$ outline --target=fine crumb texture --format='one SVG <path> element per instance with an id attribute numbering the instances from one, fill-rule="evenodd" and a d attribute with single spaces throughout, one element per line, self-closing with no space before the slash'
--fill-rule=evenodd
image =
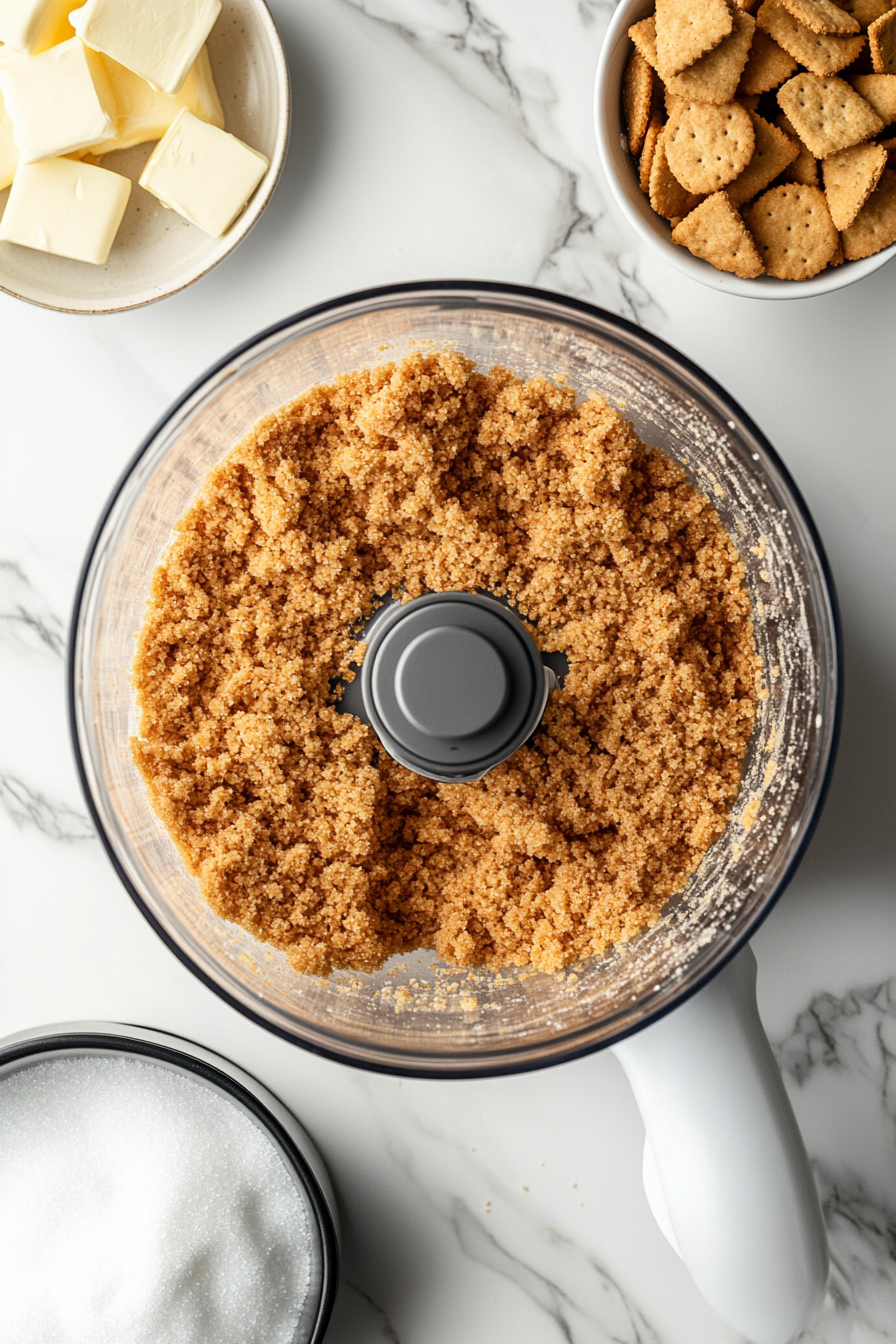
<path id="1" fill-rule="evenodd" d="M 896 74 L 896 10 L 891 10 L 869 25 L 867 32 L 874 71 L 881 74 Z"/>
<path id="2" fill-rule="evenodd" d="M 860 31 L 860 23 L 831 0 L 783 0 L 785 8 L 799 21 L 814 32 L 821 34 L 854 34 Z"/>
<path id="3" fill-rule="evenodd" d="M 854 76 L 851 82 L 854 89 L 875 111 L 885 126 L 896 121 L 896 74 L 872 74 Z"/>
<path id="4" fill-rule="evenodd" d="M 877 134 L 884 129 L 884 124 L 870 105 L 843 80 L 836 77 L 820 78 L 810 73 L 800 73 L 787 82 L 778 92 L 777 101 L 802 141 L 816 158 L 821 159 Z"/>
<path id="5" fill-rule="evenodd" d="M 896 242 L 896 173 L 884 168 L 879 184 L 859 212 L 854 221 L 842 234 L 843 253 L 846 260 L 856 260 L 873 255 Z"/>
<path id="6" fill-rule="evenodd" d="M 670 112 L 665 134 L 666 152 L 671 170 L 682 185 L 689 191 L 700 195 L 715 192 L 739 175 L 748 164 L 753 154 L 755 139 L 750 113 L 734 102 L 718 106 L 692 102 L 676 102 Z"/>
<path id="7" fill-rule="evenodd" d="M 647 62 L 635 48 L 630 55 L 623 78 L 623 104 L 630 151 L 634 156 L 640 152 L 648 126 L 650 118 L 653 83 L 653 71 Z"/>
<path id="8" fill-rule="evenodd" d="M 744 210 L 745 222 L 752 235 L 769 274 L 781 279 L 801 280 L 810 278 L 825 268 L 835 256 L 838 246 L 838 234 L 831 218 L 823 191 L 815 187 L 789 184 L 771 189 Z"/>
<path id="9" fill-rule="evenodd" d="M 659 215 L 669 220 L 687 215 L 700 202 L 700 195 L 687 191 L 671 171 L 667 154 L 669 131 L 667 126 L 661 131 L 657 141 L 651 163 L 648 193 L 651 207 Z"/>
<path id="10" fill-rule="evenodd" d="M 799 152 L 797 156 L 781 175 L 781 184 L 792 182 L 808 186 L 820 186 L 818 162 L 802 142 L 791 122 L 782 112 L 775 119 L 775 124 L 797 145 Z"/>
<path id="11" fill-rule="evenodd" d="M 672 243 L 684 246 L 694 255 L 709 262 L 718 269 L 732 273 L 742 278 L 754 278 L 764 272 L 765 268 L 750 234 L 725 192 L 719 192 L 709 197 L 672 230 Z"/>
<path id="12" fill-rule="evenodd" d="M 769 186 L 799 155 L 799 146 L 782 131 L 755 113 L 751 113 L 755 136 L 755 144 L 752 158 L 742 173 L 728 185 L 727 192 L 732 203 L 739 208 Z"/>
<path id="13" fill-rule="evenodd" d="M 660 116 L 656 113 L 651 119 L 646 132 L 639 162 L 639 184 L 643 192 L 649 196 L 651 170 L 658 143 L 664 124 Z"/>
<path id="14" fill-rule="evenodd" d="M 765 0 L 757 14 L 757 24 L 800 64 L 819 77 L 833 74 L 849 65 L 860 54 L 865 42 L 864 36 L 841 36 L 815 33 L 800 22 L 777 0 Z"/>
<path id="15" fill-rule="evenodd" d="M 887 163 L 887 150 L 880 145 L 861 144 L 839 152 L 823 161 L 822 170 L 825 194 L 832 220 L 838 230 L 843 231 L 851 225 L 877 185 Z"/>
<path id="16" fill-rule="evenodd" d="M 260 423 L 209 476 L 155 574 L 133 669 L 141 734 L 131 745 L 154 806 L 214 911 L 286 952 L 298 972 L 377 968 L 392 954 L 428 947 L 455 965 L 563 967 L 651 927 L 727 824 L 753 723 L 758 665 L 742 564 L 713 506 L 667 457 L 643 444 L 628 423 L 595 392 L 577 406 L 573 389 L 497 368 L 483 375 L 460 353 L 441 350 L 359 370 L 313 388 Z M 543 650 L 565 653 L 570 669 L 530 742 L 477 783 L 442 784 L 414 774 L 388 757 L 370 728 L 337 708 L 336 678 L 350 678 L 358 631 L 386 594 L 404 598 L 444 590 L 485 591 L 510 597 Z"/>
<path id="17" fill-rule="evenodd" d="M 675 96 L 715 104 L 723 104 L 733 100 L 743 70 L 747 62 L 755 29 L 755 21 L 749 14 L 736 10 L 733 15 L 733 27 L 731 33 L 714 49 L 683 71 L 668 80 L 668 91 Z"/>
<path id="18" fill-rule="evenodd" d="M 715 48 L 733 29 L 733 16 L 724 0 L 656 0 L 655 18 L 658 68 L 663 78 L 667 79 L 691 65 L 707 52 Z"/>
<path id="19" fill-rule="evenodd" d="M 888 12 L 893 8 L 893 0 L 840 0 L 840 7 L 856 19 L 862 30 L 867 30 L 870 24 Z"/>
<path id="20" fill-rule="evenodd" d="M 748 60 L 740 79 L 738 93 L 749 96 L 758 95 L 776 88 L 797 70 L 797 62 L 758 26 L 754 33 Z"/>

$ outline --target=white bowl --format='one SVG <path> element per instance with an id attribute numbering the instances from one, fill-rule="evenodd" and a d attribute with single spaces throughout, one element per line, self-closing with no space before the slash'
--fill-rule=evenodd
<path id="1" fill-rule="evenodd" d="M 264 0 L 223 0 L 222 10 L 208 39 L 210 63 L 224 112 L 225 129 L 268 157 L 269 169 L 243 213 L 222 237 L 213 239 L 135 184 L 154 146 L 146 144 L 104 156 L 101 165 L 131 177 L 135 185 L 108 261 L 103 267 L 58 257 L 7 242 L 0 242 L 0 291 L 55 310 L 83 313 L 111 313 L 133 308 L 170 296 L 203 276 L 232 251 L 256 223 L 272 194 L 286 155 L 290 118 L 289 74 L 279 35 Z M 5 205 L 7 192 L 0 193 L 0 213 Z"/>
<path id="2" fill-rule="evenodd" d="M 621 96 L 622 76 L 632 45 L 627 33 L 632 24 L 654 12 L 655 0 L 621 0 L 613 15 L 600 54 L 595 85 L 594 112 L 595 129 L 602 166 L 617 203 L 635 232 L 679 271 L 712 288 L 747 297 L 766 299 L 795 299 L 826 293 L 850 285 L 882 267 L 896 254 L 896 243 L 870 257 L 828 269 L 806 281 L 785 281 L 766 276 L 746 280 L 718 270 L 671 241 L 669 223 L 654 212 L 639 185 L 637 169 L 629 150 L 622 117 Z"/>

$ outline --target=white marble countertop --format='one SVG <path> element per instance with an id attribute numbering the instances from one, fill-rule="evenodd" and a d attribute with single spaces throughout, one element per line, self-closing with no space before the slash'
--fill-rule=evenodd
<path id="1" fill-rule="evenodd" d="M 179 391 L 229 348 L 272 321 L 336 294 L 393 281 L 453 277 L 509 280 L 569 292 L 644 324 L 705 368 L 743 404 L 778 449 L 807 498 L 828 548 L 843 607 L 848 679 L 841 755 L 825 815 L 801 871 L 756 939 L 762 1015 L 779 1053 L 823 1194 L 834 1260 L 831 1295 L 804 1339 L 827 1344 L 878 1344 L 896 1339 L 896 902 L 894 890 L 893 733 L 896 664 L 893 351 L 896 338 L 896 265 L 838 294 L 802 302 L 760 303 L 699 288 L 643 250 L 614 208 L 599 169 L 591 126 L 592 81 L 610 0 L 278 0 L 273 6 L 291 61 L 296 107 L 284 179 L 259 225 L 234 256 L 183 294 L 140 311 L 106 318 L 67 317 L 0 298 L 0 648 L 0 837 L 0 1034 L 52 1021 L 101 1017 L 177 1031 L 227 1055 L 260 1077 L 293 1108 L 319 1142 L 339 1192 L 344 1218 L 344 1279 L 328 1339 L 334 1344 L 483 1344 L 496 1339 L 523 1344 L 721 1344 L 735 1337 L 712 1315 L 651 1219 L 640 1184 L 642 1126 L 619 1066 L 606 1053 L 541 1073 L 485 1082 L 415 1082 L 363 1074 L 310 1056 L 255 1027 L 208 992 L 164 947 L 125 894 L 92 833 L 73 768 L 65 720 L 63 663 L 68 614 L 83 553 L 103 501 L 144 433 Z"/>

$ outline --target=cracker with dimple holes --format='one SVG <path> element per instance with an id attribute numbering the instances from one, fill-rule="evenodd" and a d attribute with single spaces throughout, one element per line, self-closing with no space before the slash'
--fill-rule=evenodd
<path id="1" fill-rule="evenodd" d="M 857 20 L 861 30 L 865 30 L 876 20 L 881 17 L 893 7 L 893 0 L 841 0 L 841 8 Z"/>
<path id="2" fill-rule="evenodd" d="M 789 119 L 782 112 L 775 119 L 775 125 L 780 129 L 798 146 L 799 154 L 783 172 L 781 176 L 782 183 L 793 182 L 803 185 L 820 186 L 818 162 L 803 143 Z"/>
<path id="3" fill-rule="evenodd" d="M 691 102 L 674 103 L 666 129 L 666 152 L 671 170 L 686 189 L 700 195 L 715 192 L 738 176 L 750 162 L 755 144 L 755 135 L 750 114 L 738 104 L 733 102 L 720 106 Z"/>
<path id="4" fill-rule="evenodd" d="M 748 60 L 740 79 L 737 92 L 741 95 L 759 95 L 777 88 L 797 70 L 797 62 L 786 52 L 763 30 L 756 27 Z"/>
<path id="5" fill-rule="evenodd" d="M 838 234 L 830 215 L 823 192 L 817 188 L 791 184 L 772 188 L 744 210 L 743 217 L 769 274 L 779 279 L 802 280 L 810 278 L 824 269 L 836 254 L 838 245 Z"/>
<path id="6" fill-rule="evenodd" d="M 645 137 L 639 162 L 639 184 L 643 193 L 649 194 L 650 173 L 659 137 L 663 129 L 664 121 L 658 113 L 652 116 Z"/>
<path id="7" fill-rule="evenodd" d="M 846 35 L 860 32 L 860 26 L 857 20 L 845 12 L 830 0 L 783 0 L 784 7 L 800 22 L 812 31 L 819 34 L 837 34 Z"/>
<path id="8" fill-rule="evenodd" d="M 849 65 L 860 54 L 865 42 L 864 35 L 844 36 L 816 34 L 801 23 L 777 0 L 765 0 L 757 14 L 756 24 L 799 63 L 818 76 L 833 74 Z"/>
<path id="9" fill-rule="evenodd" d="M 838 230 L 843 231 L 850 226 L 878 184 L 887 163 L 887 151 L 881 145 L 861 144 L 838 152 L 823 161 L 822 170 L 825 194 L 832 219 Z"/>
<path id="10" fill-rule="evenodd" d="M 694 64 L 668 80 L 666 89 L 674 96 L 715 104 L 729 103 L 734 97 L 741 74 L 747 61 L 755 28 L 755 21 L 749 14 L 734 11 L 732 32 L 713 50 L 697 60 Z"/>
<path id="11" fill-rule="evenodd" d="M 850 82 L 855 90 L 874 110 L 886 126 L 896 121 L 896 75 L 873 73 L 853 76 Z"/>
<path id="12" fill-rule="evenodd" d="M 809 73 L 800 73 L 787 82 L 777 93 L 778 104 L 794 126 L 800 138 L 816 158 L 823 158 L 878 134 L 884 128 L 884 124 L 870 105 L 843 80 L 832 76 L 821 78 Z"/>
<path id="13" fill-rule="evenodd" d="M 733 15 L 725 0 L 656 0 L 656 11 L 655 15 L 658 67 L 662 78 L 667 79 L 690 66 L 702 56 L 716 47 L 733 29 Z"/>
<path id="14" fill-rule="evenodd" d="M 728 196 L 733 205 L 738 208 L 764 190 L 799 154 L 799 146 L 781 130 L 770 124 L 756 113 L 750 113 L 754 128 L 755 142 L 753 156 L 744 171 L 727 186 Z"/>
<path id="15" fill-rule="evenodd" d="M 652 69 L 636 49 L 631 52 L 623 77 L 622 94 L 623 107 L 630 151 L 635 156 L 639 153 L 649 124 L 654 77 Z"/>
<path id="16" fill-rule="evenodd" d="M 847 260 L 856 260 L 873 255 L 896 241 L 896 173 L 887 167 L 883 173 L 879 184 L 859 213 L 854 222 L 841 236 L 844 255 Z"/>
<path id="17" fill-rule="evenodd" d="M 896 10 L 891 10 L 870 25 L 867 31 L 874 71 L 878 73 L 896 74 Z"/>
<path id="18" fill-rule="evenodd" d="M 700 194 L 688 192 L 672 173 L 667 159 L 668 129 L 664 128 L 658 139 L 650 171 L 649 190 L 650 203 L 655 212 L 669 220 L 678 217 L 685 217 L 701 200 Z"/>
<path id="19" fill-rule="evenodd" d="M 763 273 L 765 268 L 750 234 L 725 192 L 721 191 L 710 196 L 687 215 L 672 231 L 672 243 L 686 247 L 693 255 L 707 261 L 717 269 L 729 272 L 744 279 L 751 279 Z"/>
<path id="20" fill-rule="evenodd" d="M 631 26 L 628 30 L 628 36 L 644 60 L 656 71 L 657 69 L 656 28 L 654 15 L 650 15 L 643 20 Z"/>

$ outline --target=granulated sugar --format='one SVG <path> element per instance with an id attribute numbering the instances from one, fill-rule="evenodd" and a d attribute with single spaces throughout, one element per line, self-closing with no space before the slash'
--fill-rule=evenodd
<path id="1" fill-rule="evenodd" d="M 272 1142 L 243 1111 L 210 1088 L 163 1066 L 130 1058 L 85 1056 L 39 1063 L 4 1077 L 0 1089 L 0 1339 L 17 1344 L 290 1344 L 309 1284 L 311 1229 L 298 1185 Z"/>

